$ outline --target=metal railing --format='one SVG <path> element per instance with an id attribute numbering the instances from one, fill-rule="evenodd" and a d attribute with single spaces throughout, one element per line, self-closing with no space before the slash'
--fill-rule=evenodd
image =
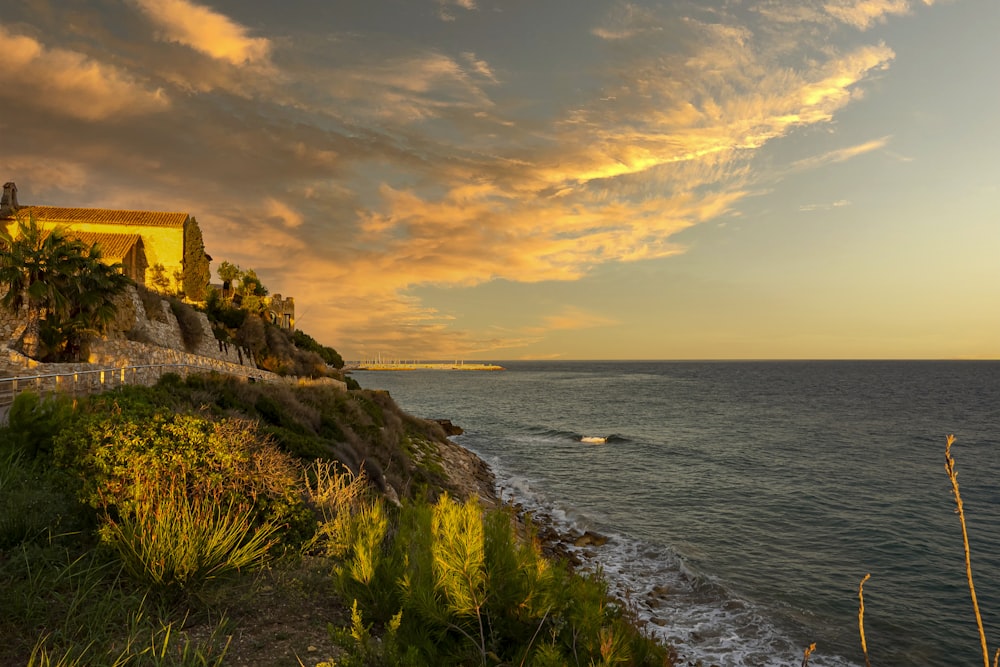
<path id="1" fill-rule="evenodd" d="M 151 385 L 166 373 L 173 372 L 185 377 L 192 372 L 202 372 L 219 371 L 213 367 L 176 363 L 126 366 L 8 378 L 0 378 L 0 409 L 12 404 L 17 395 L 25 391 L 31 391 L 43 395 L 59 392 L 75 397 L 110 390 L 128 384 L 138 384 Z M 259 370 L 252 372 L 248 368 L 248 376 L 258 374 Z"/>

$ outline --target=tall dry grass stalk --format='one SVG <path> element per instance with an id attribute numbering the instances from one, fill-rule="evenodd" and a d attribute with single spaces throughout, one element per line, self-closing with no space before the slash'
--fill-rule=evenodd
<path id="1" fill-rule="evenodd" d="M 951 455 L 951 447 L 955 440 L 954 435 L 948 435 L 946 443 L 946 455 L 945 468 L 951 482 L 962 530 L 966 565 L 966 572 L 972 601 L 980 638 L 984 663 L 984 667 L 990 667 L 987 641 L 973 581 L 970 550 L 963 505 L 960 493 L 954 459 Z M 1000 659 L 1000 650 L 996 656 Z"/>
<path id="2" fill-rule="evenodd" d="M 349 533 L 352 517 L 361 512 L 370 499 L 367 479 L 362 471 L 355 475 L 350 471 L 328 461 L 318 461 L 305 471 L 303 482 L 309 504 L 318 512 L 321 518 L 316 534 L 304 548 L 309 549 L 320 547 L 330 556 L 343 556 L 349 548 Z"/>
<path id="3" fill-rule="evenodd" d="M 814 642 L 805 649 L 802 663 L 802 667 L 808 667 L 809 660 L 812 654 L 816 649 L 816 643 Z"/>
<path id="4" fill-rule="evenodd" d="M 859 625 L 859 630 L 862 650 L 864 655 L 866 667 L 871 667 L 867 650 L 866 639 L 864 628 L 864 607 L 863 586 L 870 578 L 870 573 L 867 573 L 860 582 L 859 587 L 859 611 L 858 615 Z"/>

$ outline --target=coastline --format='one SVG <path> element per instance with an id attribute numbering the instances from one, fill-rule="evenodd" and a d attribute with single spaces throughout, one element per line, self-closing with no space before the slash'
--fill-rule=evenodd
<path id="1" fill-rule="evenodd" d="M 525 534 L 529 523 L 534 530 L 534 536 L 542 553 L 549 558 L 566 561 L 572 569 L 578 569 L 585 564 L 578 549 L 590 547 L 599 548 L 608 543 L 608 537 L 592 531 L 574 532 L 559 529 L 551 517 L 531 511 L 510 497 L 504 498 L 502 489 L 497 486 L 496 476 L 489 464 L 475 453 L 448 438 L 444 438 L 439 444 L 439 451 L 452 491 L 464 499 L 476 497 L 485 509 L 495 509 L 506 506 L 512 509 L 520 530 Z"/>

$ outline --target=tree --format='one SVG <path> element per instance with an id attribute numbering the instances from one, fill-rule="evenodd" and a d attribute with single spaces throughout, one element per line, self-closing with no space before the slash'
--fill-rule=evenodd
<path id="1" fill-rule="evenodd" d="M 122 264 L 107 266 L 101 260 L 100 250 L 68 237 L 65 228 L 43 231 L 33 218 L 18 221 L 16 234 L 11 234 L 7 228 L 0 228 L 0 286 L 6 287 L 7 292 L 0 300 L 0 305 L 16 315 L 25 306 L 28 311 L 22 345 L 25 355 L 34 358 L 55 358 L 67 351 L 78 351 L 84 336 L 103 332 L 115 315 L 114 299 L 131 282 L 122 272 Z"/>
<path id="2" fill-rule="evenodd" d="M 233 283 L 239 278 L 242 272 L 239 266 L 226 261 L 222 261 L 217 270 L 218 277 L 223 281 L 223 297 L 231 299 L 234 293 Z"/>
<path id="3" fill-rule="evenodd" d="M 343 368 L 344 362 L 341 356 L 335 349 L 321 344 L 309 335 L 299 329 L 291 333 L 291 340 L 295 346 L 303 350 L 313 352 L 317 354 L 322 358 L 324 362 L 338 369 Z"/>
<path id="4" fill-rule="evenodd" d="M 170 281 L 166 274 L 165 266 L 161 263 L 157 263 L 150 267 L 150 283 L 154 289 L 158 292 L 165 294 L 169 292 L 170 285 Z"/>
<path id="5" fill-rule="evenodd" d="M 240 274 L 240 293 L 244 296 L 251 296 L 264 297 L 268 295 L 269 291 L 263 284 L 257 275 L 254 269 L 248 269 Z"/>
<path id="6" fill-rule="evenodd" d="M 200 302 L 205 301 L 211 276 L 210 265 L 210 259 L 205 251 L 202 233 L 195 218 L 192 216 L 184 228 L 184 253 L 182 279 L 180 287 L 188 299 Z"/>
<path id="7" fill-rule="evenodd" d="M 90 248 L 82 263 L 82 269 L 78 275 L 75 297 L 72 301 L 64 329 L 65 333 L 63 356 L 78 357 L 82 343 L 91 338 L 106 333 L 108 327 L 115 319 L 117 312 L 115 297 L 122 293 L 132 282 L 124 273 L 124 266 L 120 264 L 107 265 L 103 262 L 100 249 L 95 245 Z"/>

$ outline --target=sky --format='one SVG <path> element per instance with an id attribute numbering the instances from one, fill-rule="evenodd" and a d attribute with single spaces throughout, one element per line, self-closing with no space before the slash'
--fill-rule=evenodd
<path id="1" fill-rule="evenodd" d="M 994 0 L 711 0 L 684 2 L 565 0 L 22 0 L 0 11 L 0 181 L 16 181 L 20 204 L 189 212 L 198 219 L 210 255 L 255 270 L 272 292 L 296 298 L 297 326 L 350 359 L 733 359 L 1000 358 L 1000 4 Z"/>

